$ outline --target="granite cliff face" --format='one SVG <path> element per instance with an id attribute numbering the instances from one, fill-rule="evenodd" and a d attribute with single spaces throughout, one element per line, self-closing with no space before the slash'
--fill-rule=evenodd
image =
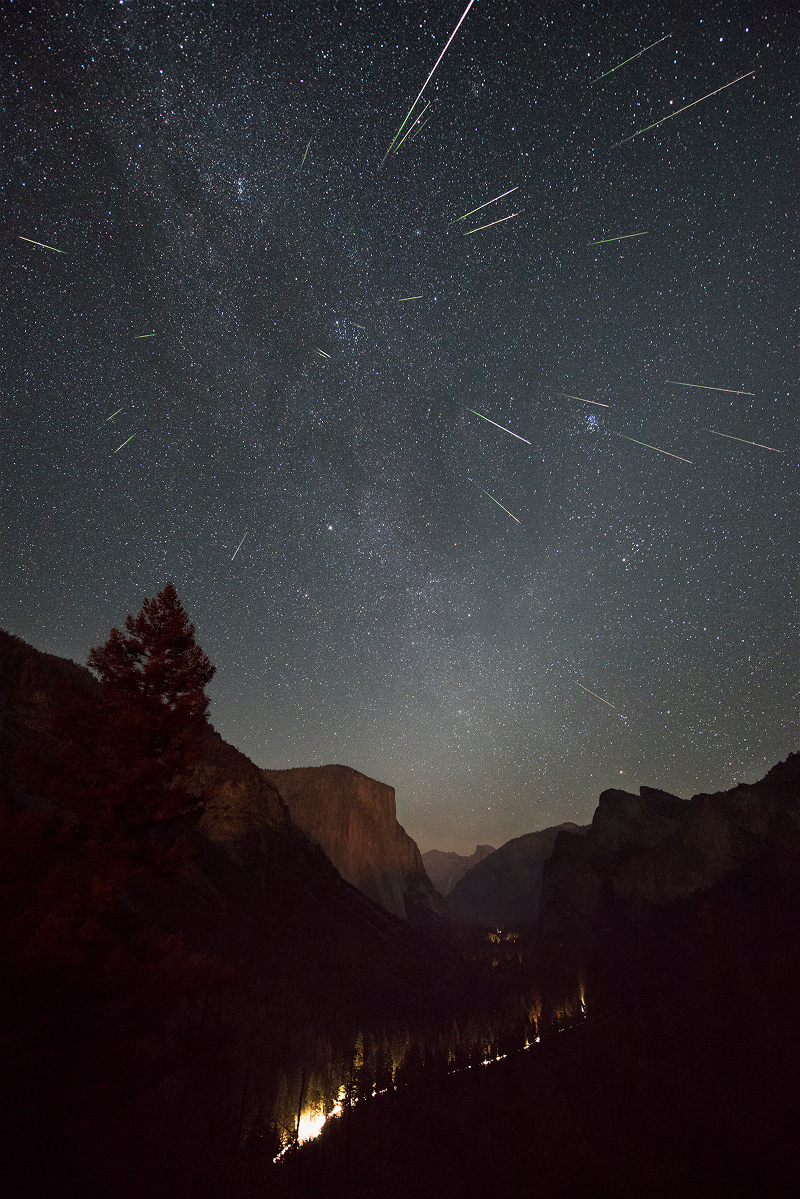
<path id="1" fill-rule="evenodd" d="M 494 847 L 487 845 L 478 845 L 472 856 L 460 855 L 454 852 L 431 850 L 422 855 L 422 861 L 427 874 L 437 891 L 443 896 L 447 896 L 469 870 L 495 851 Z"/>
<path id="2" fill-rule="evenodd" d="M 741 784 L 727 792 L 700 794 L 687 801 L 658 790 L 642 786 L 639 796 L 613 789 L 602 793 L 590 827 L 582 836 L 568 831 L 557 837 L 552 855 L 545 866 L 540 906 L 543 923 L 587 928 L 614 918 L 644 919 L 649 907 L 687 898 L 695 893 L 708 890 L 748 862 L 767 854 L 773 856 L 778 870 L 795 861 L 800 850 L 800 754 L 792 754 L 755 784 Z"/>
<path id="3" fill-rule="evenodd" d="M 544 862 L 550 855 L 559 832 L 564 830 L 579 831 L 579 826 L 568 822 L 510 840 L 468 871 L 454 887 L 448 898 L 449 911 L 458 921 L 492 926 L 535 921 L 537 917 Z"/>
<path id="4" fill-rule="evenodd" d="M 276 787 L 287 807 L 293 822 L 318 844 L 343 877 L 388 911 L 401 918 L 417 922 L 442 917 L 445 913 L 444 905 L 425 872 L 418 847 L 397 821 L 394 789 L 345 766 L 329 765 L 283 770 L 262 770 L 265 780 Z"/>

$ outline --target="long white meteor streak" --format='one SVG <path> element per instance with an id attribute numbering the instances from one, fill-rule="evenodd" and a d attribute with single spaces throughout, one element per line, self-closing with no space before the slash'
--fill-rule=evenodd
<path id="1" fill-rule="evenodd" d="M 672 118 L 730 86 L 755 73 L 755 69 L 747 73 L 694 101 L 673 113 L 672 113 L 624 138 L 619 142 L 612 145 L 611 149 L 618 147 L 637 136 L 654 128 L 667 120 Z"/>
<path id="2" fill-rule="evenodd" d="M 641 445 L 654 450 L 667 456 L 670 456 L 686 463 L 693 464 L 693 462 L 682 457 L 654 446 L 649 443 L 645 443 L 616 432 L 611 429 L 612 434 L 632 442 L 635 444 Z"/>
<path id="3" fill-rule="evenodd" d="M 595 693 L 576 681 L 575 681 L 578 686 L 586 692 L 591 695 L 598 699 L 602 702 L 606 704 L 616 711 L 617 710 L 615 706 Z"/>
<path id="4" fill-rule="evenodd" d="M 706 385 L 700 385 L 691 383 L 669 380 L 667 382 L 671 384 L 700 389 L 715 390 L 732 394 L 741 394 L 754 396 L 757 393 L 750 393 L 745 391 L 741 391 L 733 389 L 728 389 Z"/>
<path id="5" fill-rule="evenodd" d="M 427 110 L 431 106 L 429 101 L 419 115 L 406 132 L 401 140 L 397 144 L 395 148 L 395 153 L 397 151 L 422 118 Z"/>
<path id="6" fill-rule="evenodd" d="M 773 452 L 784 453 L 785 451 L 781 450 L 758 443 L 744 439 L 737 438 L 737 437 L 706 428 L 705 431 L 709 432 L 715 435 L 730 439 L 735 440 L 744 444 L 755 446 L 759 448 L 764 448 Z"/>
<path id="7" fill-rule="evenodd" d="M 421 97 L 424 91 L 442 59 L 454 37 L 463 22 L 475 0 L 469 0 L 468 4 L 425 82 L 407 115 L 394 137 L 381 162 L 382 166 L 395 144 Z"/>
<path id="8" fill-rule="evenodd" d="M 480 413 L 466 406 L 465 405 L 466 410 L 470 412 L 498 428 L 508 433 L 518 439 L 530 445 L 532 444 L 529 440 L 517 434 Z"/>
<path id="9" fill-rule="evenodd" d="M 595 401 L 586 399 L 565 393 L 556 393 L 566 398 L 571 398 L 592 404 L 598 406 L 609 408 L 612 405 L 605 404 Z"/>
<path id="10" fill-rule="evenodd" d="M 476 232 L 511 219 L 519 215 L 519 213 L 514 213 L 495 221 L 468 231 L 463 236 L 468 236 Z"/>
<path id="11" fill-rule="evenodd" d="M 513 192 L 518 189 L 519 184 L 516 186 L 471 210 L 449 223 L 457 223 L 469 216 Z"/>
<path id="12" fill-rule="evenodd" d="M 231 559 L 233 561 L 241 548 L 245 539 L 247 535 L 247 528 L 244 534 Z"/>

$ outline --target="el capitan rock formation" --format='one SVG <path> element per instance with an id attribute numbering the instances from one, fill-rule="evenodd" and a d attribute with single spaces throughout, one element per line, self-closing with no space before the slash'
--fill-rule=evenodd
<path id="1" fill-rule="evenodd" d="M 445 914 L 444 905 L 425 872 L 418 847 L 397 821 L 394 789 L 342 764 L 282 770 L 262 770 L 263 777 L 277 788 L 287 807 L 294 823 L 318 844 L 343 877 L 375 902 L 399 918 L 422 921 L 439 918 Z"/>

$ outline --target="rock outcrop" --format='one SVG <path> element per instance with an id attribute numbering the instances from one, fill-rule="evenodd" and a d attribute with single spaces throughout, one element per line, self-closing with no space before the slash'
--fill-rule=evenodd
<path id="1" fill-rule="evenodd" d="M 550 855 L 558 834 L 565 830 L 579 832 L 579 826 L 568 822 L 510 840 L 468 871 L 455 886 L 448 897 L 448 908 L 456 920 L 490 926 L 532 922 L 537 920 L 544 862 Z"/>
<path id="2" fill-rule="evenodd" d="M 427 874 L 437 891 L 443 896 L 447 896 L 469 870 L 495 851 L 494 847 L 487 845 L 477 845 L 475 851 L 471 856 L 461 855 L 454 852 L 431 850 L 422 855 L 422 861 Z"/>
<path id="3" fill-rule="evenodd" d="M 417 845 L 397 821 L 394 788 L 340 764 L 282 770 L 262 770 L 263 777 L 278 789 L 294 823 L 318 844 L 343 877 L 388 911 L 401 918 L 421 922 L 445 916 L 444 905 L 425 872 Z"/>
<path id="4" fill-rule="evenodd" d="M 745 864 L 765 854 L 774 856 L 777 868 L 797 860 L 800 849 L 800 754 L 792 754 L 755 784 L 741 784 L 726 792 L 696 795 L 689 801 L 643 786 L 638 796 L 614 789 L 602 793 L 590 827 L 582 836 L 568 831 L 559 836 L 545 868 L 540 906 L 543 923 L 586 928 L 618 918 L 645 919 L 649 907 L 683 899 L 697 892 L 706 891 Z"/>

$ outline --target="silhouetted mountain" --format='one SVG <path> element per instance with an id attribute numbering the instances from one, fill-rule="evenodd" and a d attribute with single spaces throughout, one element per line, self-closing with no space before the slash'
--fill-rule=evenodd
<path id="1" fill-rule="evenodd" d="M 424 870 L 418 847 L 397 821 L 394 788 L 370 778 L 346 766 L 331 765 L 283 770 L 262 770 L 263 777 L 279 791 L 295 824 L 319 845 L 344 878 L 377 903 L 400 918 L 423 922 L 443 917 L 446 909 Z"/>
<path id="2" fill-rule="evenodd" d="M 447 896 L 456 884 L 471 868 L 495 851 L 493 846 L 486 845 L 477 845 L 474 853 L 470 856 L 434 849 L 422 854 L 422 861 L 427 874 L 437 891 L 443 896 Z"/>
<path id="3" fill-rule="evenodd" d="M 455 886 L 447 898 L 449 911 L 458 921 L 493 927 L 537 920 L 543 866 L 552 851 L 558 833 L 564 830 L 578 830 L 579 826 L 567 822 L 510 840 L 469 870 Z"/>
<path id="4" fill-rule="evenodd" d="M 782 862 L 795 863 L 800 853 L 800 754 L 792 754 L 755 784 L 740 784 L 725 792 L 696 795 L 689 801 L 643 786 L 638 796 L 614 789 L 602 793 L 590 827 L 582 834 L 566 831 L 559 836 L 545 868 L 540 906 L 542 920 L 549 925 L 588 929 L 613 917 L 644 918 L 649 907 L 679 900 L 708 889 L 766 853 L 773 856 L 780 870 Z"/>

